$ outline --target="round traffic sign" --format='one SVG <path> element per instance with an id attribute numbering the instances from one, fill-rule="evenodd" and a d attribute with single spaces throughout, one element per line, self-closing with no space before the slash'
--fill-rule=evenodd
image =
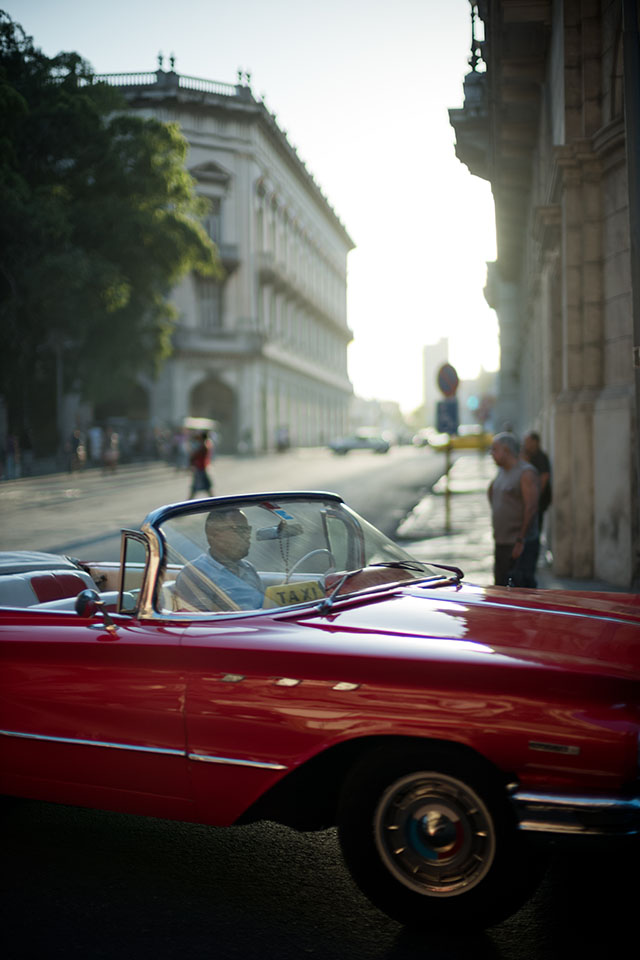
<path id="1" fill-rule="evenodd" d="M 439 369 L 437 377 L 437 381 L 439 388 L 445 397 L 454 397 L 459 385 L 459 378 L 456 370 L 451 364 L 445 363 Z"/>

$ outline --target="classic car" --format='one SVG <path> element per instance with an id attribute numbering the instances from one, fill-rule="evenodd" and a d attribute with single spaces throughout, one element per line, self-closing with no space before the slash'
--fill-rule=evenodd
<path id="1" fill-rule="evenodd" d="M 345 860 L 357 883 L 374 904 L 398 921 L 426 928 L 493 925 L 518 909 L 533 891 L 545 866 L 540 851 L 549 839 L 630 844 L 639 831 L 640 605 L 637 595 L 586 594 L 478 587 L 464 582 L 461 570 L 417 561 L 347 507 L 336 494 L 287 492 L 207 499 L 165 506 L 150 513 L 138 530 L 123 530 L 120 562 L 83 562 L 50 554 L 0 554 L 0 791 L 7 795 L 222 826 L 270 819 L 304 831 L 336 826 Z"/>

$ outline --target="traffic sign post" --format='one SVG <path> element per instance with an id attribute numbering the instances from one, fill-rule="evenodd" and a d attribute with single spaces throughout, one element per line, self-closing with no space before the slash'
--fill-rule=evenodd
<path id="1" fill-rule="evenodd" d="M 438 386 L 445 398 L 437 403 L 437 430 L 450 436 L 457 433 L 459 422 L 458 402 L 455 395 L 459 385 L 459 378 L 456 370 L 450 363 L 445 363 L 440 367 L 437 377 Z M 450 440 L 445 449 L 445 531 L 449 533 L 451 528 L 449 474 L 451 466 L 451 444 Z"/>
<path id="2" fill-rule="evenodd" d="M 459 411 L 457 398 L 449 398 L 437 402 L 436 415 L 436 425 L 438 432 L 442 433 L 453 434 L 457 434 L 459 423 Z"/>
<path id="3" fill-rule="evenodd" d="M 445 363 L 440 368 L 437 376 L 437 380 L 439 388 L 445 397 L 454 397 L 457 391 L 459 384 L 459 378 L 456 370 L 450 363 Z"/>

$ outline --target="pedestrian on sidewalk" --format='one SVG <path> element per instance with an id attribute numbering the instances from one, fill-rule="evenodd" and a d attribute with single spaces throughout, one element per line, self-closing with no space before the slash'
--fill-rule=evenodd
<path id="1" fill-rule="evenodd" d="M 493 532 L 495 544 L 494 563 L 494 580 L 496 585 L 505 586 L 536 587 L 535 564 L 539 544 L 538 531 L 539 478 L 534 466 L 520 458 L 520 445 L 514 434 L 505 432 L 495 436 L 490 449 L 494 461 L 498 467 L 498 473 L 488 488 L 488 496 L 491 507 Z"/>
<path id="2" fill-rule="evenodd" d="M 213 446 L 207 432 L 203 432 L 199 436 L 190 457 L 190 465 L 192 473 L 192 481 L 189 495 L 189 499 L 193 499 L 197 492 L 204 491 L 208 496 L 212 496 L 212 481 L 207 472 L 207 467 L 212 460 Z"/>

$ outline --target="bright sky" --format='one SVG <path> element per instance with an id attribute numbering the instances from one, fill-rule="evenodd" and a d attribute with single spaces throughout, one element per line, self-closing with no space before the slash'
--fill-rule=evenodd
<path id="1" fill-rule="evenodd" d="M 72 49 L 87 59 L 98 73 L 156 70 L 158 53 L 176 54 L 176 72 L 234 84 L 238 68 L 251 72 L 253 93 L 265 98 L 357 245 L 349 257 L 348 319 L 355 336 L 349 351 L 349 372 L 357 395 L 398 401 L 407 412 L 422 402 L 422 346 L 449 337 L 450 357 L 462 380 L 499 365 L 496 317 L 483 298 L 487 261 L 495 259 L 494 209 L 490 188 L 457 160 L 447 108 L 462 106 L 462 83 L 470 50 L 469 0 L 145 0 L 0 0 L 0 4 L 47 55 Z"/>

